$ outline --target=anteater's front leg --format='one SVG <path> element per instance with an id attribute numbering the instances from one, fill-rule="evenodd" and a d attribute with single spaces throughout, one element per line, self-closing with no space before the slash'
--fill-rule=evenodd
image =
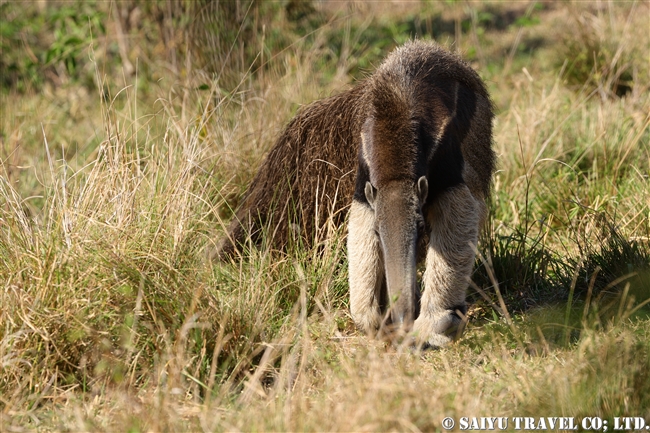
<path id="1" fill-rule="evenodd" d="M 359 327 L 369 334 L 375 334 L 381 325 L 382 317 L 381 309 L 382 289 L 384 285 L 384 267 L 380 247 L 380 241 L 375 229 L 375 217 L 374 212 L 368 204 L 353 200 L 350 211 L 347 236 L 349 269 L 350 309 L 352 318 Z"/>
<path id="2" fill-rule="evenodd" d="M 455 338 L 462 323 L 461 316 L 457 313 L 465 314 L 467 310 L 465 302 L 466 291 L 473 266 L 483 203 L 472 196 L 466 185 L 462 184 L 447 191 L 437 198 L 426 216 L 431 229 L 426 258 L 426 267 L 423 277 L 423 289 L 420 313 L 414 324 L 414 332 L 418 342 L 436 347 L 443 346 Z"/>

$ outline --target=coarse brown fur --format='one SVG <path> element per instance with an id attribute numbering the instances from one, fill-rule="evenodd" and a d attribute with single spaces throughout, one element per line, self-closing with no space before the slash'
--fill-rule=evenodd
<path id="1" fill-rule="evenodd" d="M 416 179 L 420 176 L 430 174 L 429 183 L 433 189 L 430 193 L 439 193 L 455 182 L 466 182 L 473 194 L 484 198 L 488 196 L 495 163 L 495 157 L 491 147 L 491 134 L 492 108 L 487 90 L 477 73 L 458 57 L 434 45 L 415 41 L 399 48 L 392 53 L 369 80 L 362 104 L 368 109 L 362 131 L 366 145 L 363 149 L 372 148 L 371 154 L 361 154 L 369 167 L 369 179 L 375 187 L 380 187 L 392 180 Z M 470 179 L 460 178 L 463 168 L 470 168 L 473 172 Z M 424 150 L 429 155 L 417 155 Z"/>
<path id="2" fill-rule="evenodd" d="M 292 237 L 300 236 L 305 245 L 310 245 L 316 233 L 331 217 L 334 224 L 338 226 L 343 223 L 354 189 L 354 178 L 357 165 L 357 153 L 360 141 L 360 120 L 364 111 L 359 102 L 365 88 L 363 82 L 353 89 L 311 104 L 301 109 L 282 132 L 252 182 L 228 229 L 227 234 L 221 241 L 218 253 L 221 258 L 229 257 L 243 245 L 249 235 L 254 245 L 260 243 L 263 228 L 267 229 L 273 248 L 283 249 Z"/>
<path id="3" fill-rule="evenodd" d="M 319 224 L 324 224 L 328 217 L 334 216 L 334 223 L 341 223 L 344 217 L 342 210 L 348 206 L 354 191 L 357 156 L 361 141 L 361 128 L 372 112 L 379 114 L 377 132 L 385 132 L 386 141 L 399 133 L 399 128 L 393 129 L 391 118 L 404 121 L 403 114 L 418 117 L 424 130 L 437 131 L 443 126 L 439 117 L 426 115 L 437 112 L 437 106 L 448 112 L 455 102 L 449 92 L 431 97 L 426 107 L 418 103 L 410 103 L 410 108 L 403 105 L 411 101 L 427 101 L 419 94 L 396 95 L 385 91 L 400 81 L 398 70 L 384 63 L 378 73 L 359 83 L 352 89 L 306 106 L 289 122 L 255 176 L 220 245 L 219 252 L 220 257 L 229 256 L 244 243 L 249 234 L 255 244 L 259 241 L 262 228 L 267 227 L 272 235 L 272 245 L 280 249 L 286 245 L 292 224 L 297 224 L 303 239 L 309 243 Z M 419 78 L 439 78 L 462 83 L 468 88 L 489 99 L 480 78 L 457 57 L 431 44 L 414 42 L 408 45 L 417 47 L 407 51 L 408 58 L 402 57 L 398 68 L 408 68 L 409 64 L 420 65 Z M 463 152 L 468 164 L 476 171 L 467 182 L 473 192 L 487 198 L 495 158 L 491 150 L 483 148 L 478 153 Z M 403 156 L 386 154 L 378 160 L 385 161 L 386 167 L 378 167 L 377 171 L 388 176 Z M 438 190 L 443 190 L 446 182 L 443 178 Z M 484 118 L 481 122 L 490 122 L 492 118 Z M 431 57 L 432 49 L 438 55 Z M 383 107 L 379 113 L 375 107 Z M 398 62 L 390 59 L 393 66 Z M 317 203 L 319 211 L 316 216 Z"/>

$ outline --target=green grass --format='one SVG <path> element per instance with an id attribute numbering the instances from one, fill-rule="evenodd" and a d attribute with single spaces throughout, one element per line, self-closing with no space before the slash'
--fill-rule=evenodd
<path id="1" fill-rule="evenodd" d="M 49 21 L 53 8 L 4 4 L 2 43 L 2 68 L 12 72 L 0 91 L 0 430 L 21 431 L 439 430 L 445 416 L 599 416 L 613 424 L 613 416 L 638 416 L 650 421 L 650 187 L 650 102 L 647 79 L 650 36 L 640 30 L 650 15 L 647 3 L 503 4 L 352 4 L 343 9 L 240 3 L 241 10 L 224 9 L 220 15 L 169 2 L 137 3 L 140 15 L 122 4 L 83 6 L 84 22 L 65 14 Z M 309 250 L 297 244 L 284 254 L 264 246 L 246 251 L 243 260 L 220 264 L 210 257 L 237 203 L 279 131 L 300 105 L 342 90 L 372 70 L 393 46 L 410 36 L 431 37 L 468 58 L 487 81 L 498 111 L 494 127 L 499 162 L 490 209 L 470 287 L 470 322 L 461 340 L 446 349 L 418 354 L 367 338 L 356 331 L 348 312 L 345 227 L 333 228 L 330 238 Z M 54 35 L 63 26 L 76 32 L 83 45 Z M 35 55 L 28 61 L 19 55 L 26 43 Z M 60 44 L 70 47 L 44 61 Z M 121 31 L 115 20 L 125 10 Z M 104 27 L 89 34 L 100 19 Z"/>

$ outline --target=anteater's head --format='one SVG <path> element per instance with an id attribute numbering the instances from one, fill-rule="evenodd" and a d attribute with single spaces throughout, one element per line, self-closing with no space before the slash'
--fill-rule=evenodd
<path id="1" fill-rule="evenodd" d="M 423 207 L 428 193 L 428 182 L 426 176 L 426 156 L 418 146 L 418 119 L 414 117 L 407 95 L 398 94 L 390 83 L 381 83 L 372 90 L 372 108 L 362 128 L 362 146 L 360 158 L 368 165 L 369 180 L 365 186 L 365 198 L 374 211 L 376 229 L 380 242 L 388 293 L 388 303 L 392 325 L 408 332 L 416 316 L 416 302 L 418 291 L 416 270 L 418 238 L 424 231 Z"/>
<path id="2" fill-rule="evenodd" d="M 422 208 L 427 196 L 428 186 L 426 177 L 422 176 L 415 182 L 408 180 L 396 180 L 376 187 L 367 181 L 365 188 L 365 197 L 375 213 L 376 230 L 380 240 L 387 286 L 391 321 L 393 325 L 406 331 L 410 329 L 415 318 L 416 300 L 418 291 L 416 270 L 418 241 L 424 227 Z"/>

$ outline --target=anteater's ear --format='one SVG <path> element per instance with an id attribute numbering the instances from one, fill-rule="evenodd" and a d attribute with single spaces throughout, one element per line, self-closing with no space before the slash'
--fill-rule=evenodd
<path id="1" fill-rule="evenodd" d="M 367 180 L 365 187 L 365 195 L 368 202 L 373 209 L 374 209 L 374 205 L 376 197 L 377 189 L 368 181 Z"/>
<path id="2" fill-rule="evenodd" d="M 417 189 L 418 195 L 420 202 L 421 205 L 424 204 L 428 194 L 428 182 L 425 176 L 423 176 L 418 179 L 417 185 Z"/>

